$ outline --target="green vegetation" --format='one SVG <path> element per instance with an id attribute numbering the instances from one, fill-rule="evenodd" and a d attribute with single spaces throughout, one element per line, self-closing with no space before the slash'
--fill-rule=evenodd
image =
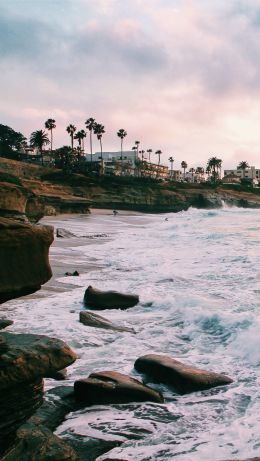
<path id="1" fill-rule="evenodd" d="M 0 124 L 0 156 L 5 156 L 3 157 L 14 159 L 18 159 L 19 157 L 19 151 L 26 143 L 26 138 L 19 132 L 17 132 L 8 126 L 7 126 Z"/>
<path id="2" fill-rule="evenodd" d="M 52 154 L 53 146 L 53 129 L 57 128 L 56 127 L 56 123 L 55 125 L 56 121 L 53 119 L 49 118 L 45 123 L 45 128 L 49 130 L 51 133 L 51 152 Z"/>
<path id="3" fill-rule="evenodd" d="M 41 156 L 42 164 L 43 166 L 43 148 L 44 146 L 49 144 L 50 142 L 46 133 L 42 130 L 37 130 L 31 134 L 30 139 L 31 146 L 39 150 Z"/>
<path id="4" fill-rule="evenodd" d="M 3 172 L 0 172 L 0 182 L 6 182 L 18 185 L 22 185 L 21 181 L 20 180 L 17 176 L 7 173 Z"/>

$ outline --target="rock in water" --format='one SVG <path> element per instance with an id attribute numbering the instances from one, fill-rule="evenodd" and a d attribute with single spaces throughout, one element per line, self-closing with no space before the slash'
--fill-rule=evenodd
<path id="1" fill-rule="evenodd" d="M 17 439 L 14 448 L 4 456 L 3 461 L 77 461 L 82 461 L 71 447 L 55 435 L 48 429 L 44 426 L 40 425 L 35 425 L 28 421 L 27 423 L 21 426 L 17 432 Z"/>
<path id="2" fill-rule="evenodd" d="M 56 231 L 56 237 L 61 238 L 69 238 L 76 237 L 76 235 L 67 230 L 63 228 L 57 228 Z"/>
<path id="3" fill-rule="evenodd" d="M 178 390 L 182 394 L 228 384 L 233 383 L 232 379 L 224 375 L 188 366 L 170 357 L 162 355 L 152 354 L 148 354 L 137 359 L 134 365 L 137 371 L 147 374 L 158 381 L 172 386 Z"/>
<path id="4" fill-rule="evenodd" d="M 134 294 L 125 294 L 115 291 L 103 291 L 96 289 L 91 286 L 89 286 L 85 292 L 84 298 L 84 302 L 85 306 L 90 307 L 101 310 L 106 309 L 126 309 L 135 306 L 139 301 L 139 296 Z"/>
<path id="5" fill-rule="evenodd" d="M 0 330 L 4 329 L 9 326 L 13 324 L 14 322 L 11 320 L 0 318 Z"/>
<path id="6" fill-rule="evenodd" d="M 102 328 L 104 329 L 122 332 L 126 332 L 135 333 L 135 330 L 132 328 L 125 327 L 118 325 L 115 324 L 111 322 L 107 319 L 101 316 L 88 311 L 80 311 L 80 322 L 87 326 L 98 328 Z"/>
<path id="7" fill-rule="evenodd" d="M 34 413 L 37 408 L 42 404 L 43 394 L 43 377 L 48 376 L 60 370 L 74 362 L 76 358 L 75 353 L 62 341 L 44 336 L 27 334 L 14 334 L 3 332 L 0 336 L 2 343 L 2 348 L 0 372 L 0 456 L 10 447 L 14 440 L 16 431 L 19 426 Z"/>
<path id="8" fill-rule="evenodd" d="M 75 397 L 78 401 L 83 402 L 88 405 L 115 403 L 123 403 L 147 401 L 151 401 L 159 403 L 163 403 L 163 398 L 160 393 L 147 386 L 146 386 L 137 380 L 121 373 L 113 371 L 104 371 L 90 374 L 88 378 L 79 380 L 74 383 L 74 387 Z"/>

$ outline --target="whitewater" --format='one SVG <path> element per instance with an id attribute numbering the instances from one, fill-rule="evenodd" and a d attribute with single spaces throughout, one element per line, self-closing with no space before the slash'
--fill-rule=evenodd
<path id="1" fill-rule="evenodd" d="M 164 385 L 154 384 L 146 378 L 145 383 L 162 392 L 165 398 L 165 404 L 141 403 L 93 406 L 70 413 L 55 433 L 67 440 L 76 436 L 118 441 L 121 445 L 97 459 L 116 459 L 142 461 L 218 461 L 244 459 L 260 455 L 260 399 L 259 392 L 260 372 L 260 210 L 225 208 L 215 210 L 203 210 L 191 209 L 185 212 L 154 215 L 97 214 L 68 217 L 57 216 L 49 221 L 55 228 L 62 227 L 79 236 L 93 237 L 80 240 L 80 246 L 70 247 L 67 238 L 67 249 L 51 247 L 51 255 L 62 263 L 70 262 L 80 273 L 80 277 L 60 277 L 59 282 L 74 285 L 70 291 L 53 293 L 42 297 L 27 297 L 7 302 L 8 316 L 16 321 L 11 331 L 45 334 L 65 340 L 80 357 L 68 370 L 68 379 L 61 384 L 72 386 L 76 379 L 86 377 L 93 371 L 115 370 L 139 379 L 144 378 L 133 369 L 136 358 L 148 353 L 166 354 L 191 366 L 226 374 L 235 381 L 230 385 L 180 396 Z M 83 307 L 83 294 L 88 285 L 104 290 L 108 289 L 140 294 L 140 304 L 126 311 L 108 310 L 100 314 L 110 320 L 135 329 L 137 334 L 114 332 L 88 327 L 79 323 L 79 312 Z M 46 379 L 44 388 L 49 389 L 62 383 Z M 92 264 L 91 270 L 81 272 L 85 264 Z M 47 217 L 42 222 L 49 223 Z"/>

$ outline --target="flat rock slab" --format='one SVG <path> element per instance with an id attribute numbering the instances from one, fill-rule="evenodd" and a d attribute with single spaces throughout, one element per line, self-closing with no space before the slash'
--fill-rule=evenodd
<path id="1" fill-rule="evenodd" d="M 168 356 L 153 354 L 148 354 L 137 359 L 134 365 L 137 371 L 147 374 L 158 381 L 172 386 L 178 390 L 182 394 L 207 389 L 218 386 L 229 384 L 233 382 L 232 379 L 225 375 L 199 369 L 194 367 L 188 366 Z"/>
<path id="2" fill-rule="evenodd" d="M 160 393 L 147 386 L 146 386 L 139 381 L 126 375 L 113 371 L 104 371 L 102 372 L 92 373 L 88 378 L 79 380 L 74 383 L 74 390 L 76 399 L 89 405 L 100 404 L 137 402 L 148 401 L 163 403 L 163 398 Z"/>
<path id="3" fill-rule="evenodd" d="M 80 314 L 80 322 L 87 326 L 115 331 L 122 332 L 126 332 L 135 333 L 134 329 L 118 325 L 111 322 L 107 319 L 97 314 L 87 311 L 81 311 Z"/>
<path id="4" fill-rule="evenodd" d="M 4 342 L 6 350 L 1 356 L 0 379 L 0 390 L 9 389 L 10 387 L 20 385 L 18 383 L 31 382 L 36 379 L 48 376 L 56 371 L 61 370 L 73 363 L 77 358 L 76 354 L 72 351 L 66 343 L 60 340 L 41 335 L 23 334 L 15 334 L 2 332 L 0 337 Z"/>
<path id="5" fill-rule="evenodd" d="M 96 289 L 90 286 L 85 290 L 84 301 L 85 306 L 101 310 L 106 309 L 126 309 L 135 306 L 139 301 L 139 296 L 134 294 L 125 294 L 115 291 L 103 291 Z"/>
<path id="6" fill-rule="evenodd" d="M 57 228 L 56 231 L 56 237 L 61 238 L 70 238 L 77 237 L 76 235 L 69 231 L 63 228 Z"/>

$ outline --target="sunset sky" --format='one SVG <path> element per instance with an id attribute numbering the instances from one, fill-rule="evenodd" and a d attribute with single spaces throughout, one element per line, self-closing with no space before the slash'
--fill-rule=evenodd
<path id="1" fill-rule="evenodd" d="M 53 137 L 55 147 L 70 143 L 65 127 L 72 122 L 81 130 L 87 118 L 92 116 L 99 122 L 105 125 L 104 150 L 119 150 L 120 146 L 116 133 L 120 127 L 128 132 L 124 147 L 129 150 L 137 139 L 141 141 L 141 149 L 163 150 L 162 163 L 168 164 L 168 157 L 172 155 L 175 159 L 174 167 L 179 169 L 181 160 L 186 160 L 189 166 L 204 166 L 208 158 L 215 155 L 223 159 L 224 168 L 235 167 L 243 159 L 260 169 L 260 0 L 61 0 L 0 0 L 0 88 L 1 94 L 0 123 L 8 125 L 28 137 L 32 131 L 43 129 L 46 118 L 54 118 L 58 124 Z M 93 149 L 99 150 L 96 141 Z"/>

